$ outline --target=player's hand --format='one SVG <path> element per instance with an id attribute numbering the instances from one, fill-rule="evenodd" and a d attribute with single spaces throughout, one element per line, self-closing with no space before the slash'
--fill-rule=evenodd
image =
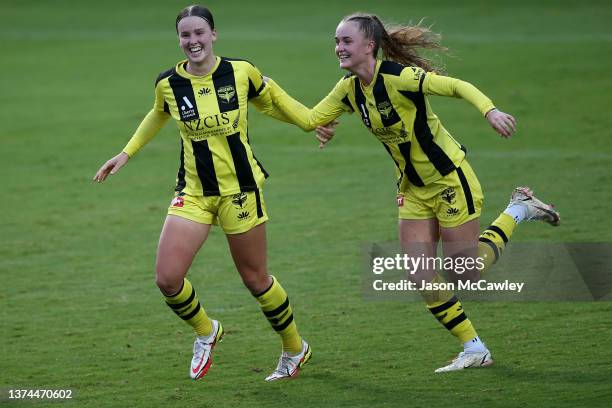
<path id="1" fill-rule="evenodd" d="M 510 115 L 496 109 L 491 109 L 485 116 L 487 120 L 494 130 L 498 132 L 502 137 L 507 138 L 511 136 L 516 130 L 516 121 L 514 117 Z"/>
<path id="2" fill-rule="evenodd" d="M 121 153 L 112 158 L 105 163 L 97 172 L 93 178 L 94 181 L 98 182 L 102 182 L 107 178 L 109 174 L 112 175 L 118 171 L 127 163 L 129 159 L 129 155 L 125 152 L 121 152 Z"/>
<path id="3" fill-rule="evenodd" d="M 334 137 L 335 133 L 335 128 L 339 123 L 338 121 L 334 120 L 330 122 L 323 126 L 317 126 L 316 130 L 316 137 L 319 142 L 319 149 L 323 149 L 326 144 Z"/>

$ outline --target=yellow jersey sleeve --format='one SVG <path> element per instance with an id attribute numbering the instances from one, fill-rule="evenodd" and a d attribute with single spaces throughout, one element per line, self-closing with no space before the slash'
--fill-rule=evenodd
<path id="1" fill-rule="evenodd" d="M 494 104 L 488 97 L 472 84 L 455 78 L 445 76 L 441 76 L 434 73 L 426 73 L 422 85 L 422 92 L 426 94 L 448 96 L 465 99 L 480 111 L 483 116 L 490 110 L 495 108 Z"/>
<path id="2" fill-rule="evenodd" d="M 165 124 L 170 117 L 168 113 L 154 109 L 152 109 L 145 117 L 126 146 L 124 147 L 123 152 L 127 153 L 130 158 L 134 156 L 137 152 L 153 138 Z"/>
<path id="3" fill-rule="evenodd" d="M 160 79 L 162 74 L 161 74 L 156 83 L 155 88 L 155 98 L 154 103 L 153 110 L 160 112 L 165 112 L 169 113 L 169 109 L 167 104 L 164 99 L 160 84 Z"/>
<path id="4" fill-rule="evenodd" d="M 490 110 L 495 107 L 492 101 L 475 86 L 467 82 L 451 77 L 438 75 L 432 72 L 425 72 L 422 68 L 416 67 L 405 67 L 402 71 L 398 83 L 394 84 L 401 90 L 413 92 L 420 92 L 427 95 L 434 95 L 461 98 L 469 102 L 475 107 L 484 115 Z"/>
<path id="5" fill-rule="evenodd" d="M 327 124 L 335 119 L 343 113 L 352 111 L 349 105 L 342 100 L 347 100 L 347 91 L 346 86 L 349 81 L 343 79 L 333 88 L 331 92 L 312 109 L 308 108 L 287 94 L 280 86 L 270 79 L 268 84 L 274 105 L 283 112 L 290 122 L 300 127 L 305 131 L 309 131 L 313 130 L 318 126 Z"/>

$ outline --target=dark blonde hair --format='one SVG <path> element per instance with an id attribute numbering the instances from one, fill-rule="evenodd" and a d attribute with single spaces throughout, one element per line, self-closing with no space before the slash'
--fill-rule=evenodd
<path id="1" fill-rule="evenodd" d="M 374 41 L 375 44 L 374 53 L 375 58 L 381 48 L 385 59 L 394 61 L 409 66 L 417 66 L 427 71 L 440 72 L 442 67 L 437 67 L 433 61 L 420 55 L 417 51 L 419 49 L 432 49 L 441 52 L 445 52 L 449 49 L 440 45 L 440 35 L 431 31 L 428 27 L 424 27 L 419 24 L 413 26 L 393 25 L 385 25 L 376 14 L 354 13 L 343 18 L 341 22 L 354 22 L 358 24 L 360 31 L 364 33 L 365 37 Z"/>
<path id="2" fill-rule="evenodd" d="M 196 16 L 201 18 L 205 20 L 208 24 L 210 26 L 211 30 L 215 28 L 214 21 L 212 14 L 209 9 L 198 4 L 194 4 L 186 7 L 182 9 L 176 17 L 175 27 L 178 34 L 178 25 L 181 20 L 186 17 L 192 16 Z"/>

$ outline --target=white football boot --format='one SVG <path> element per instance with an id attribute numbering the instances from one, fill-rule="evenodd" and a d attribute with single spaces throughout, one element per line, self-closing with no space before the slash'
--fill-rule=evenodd
<path id="1" fill-rule="evenodd" d="M 487 349 L 483 352 L 460 352 L 458 356 L 448 365 L 435 370 L 436 373 L 455 371 L 462 370 L 468 368 L 480 368 L 487 367 L 493 364 L 492 356 L 489 350 Z"/>
<path id="2" fill-rule="evenodd" d="M 275 371 L 264 379 L 269 382 L 284 379 L 296 378 L 299 374 L 301 367 L 309 361 L 312 355 L 311 349 L 306 341 L 302 340 L 302 351 L 296 355 L 292 355 L 284 351 L 282 353 Z"/>
<path id="3" fill-rule="evenodd" d="M 527 215 L 525 220 L 540 220 L 549 223 L 550 225 L 557 226 L 560 224 L 560 214 L 555 210 L 553 205 L 545 203 L 535 197 L 532 190 L 528 187 L 516 187 L 511 196 L 509 207 L 513 205 L 521 205 L 525 207 L 527 211 Z"/>
<path id="4" fill-rule="evenodd" d="M 195 380 L 202 378 L 206 374 L 212 363 L 212 352 L 217 343 L 222 339 L 223 333 L 222 325 L 217 320 L 211 320 L 213 329 L 212 333 L 208 336 L 197 336 L 193 348 L 193 356 L 190 369 L 190 377 Z"/>

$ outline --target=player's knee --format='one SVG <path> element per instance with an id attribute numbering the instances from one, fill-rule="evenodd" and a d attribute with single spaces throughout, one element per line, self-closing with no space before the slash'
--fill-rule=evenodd
<path id="1" fill-rule="evenodd" d="M 162 293 L 168 296 L 177 294 L 181 290 L 183 282 L 183 279 L 176 279 L 166 276 L 162 274 L 158 273 L 156 276 L 156 284 Z"/>
<path id="2" fill-rule="evenodd" d="M 260 293 L 266 290 L 270 285 L 271 279 L 266 271 L 261 271 L 254 269 L 246 271 L 241 271 L 241 275 L 244 285 L 249 289 L 251 293 Z"/>

